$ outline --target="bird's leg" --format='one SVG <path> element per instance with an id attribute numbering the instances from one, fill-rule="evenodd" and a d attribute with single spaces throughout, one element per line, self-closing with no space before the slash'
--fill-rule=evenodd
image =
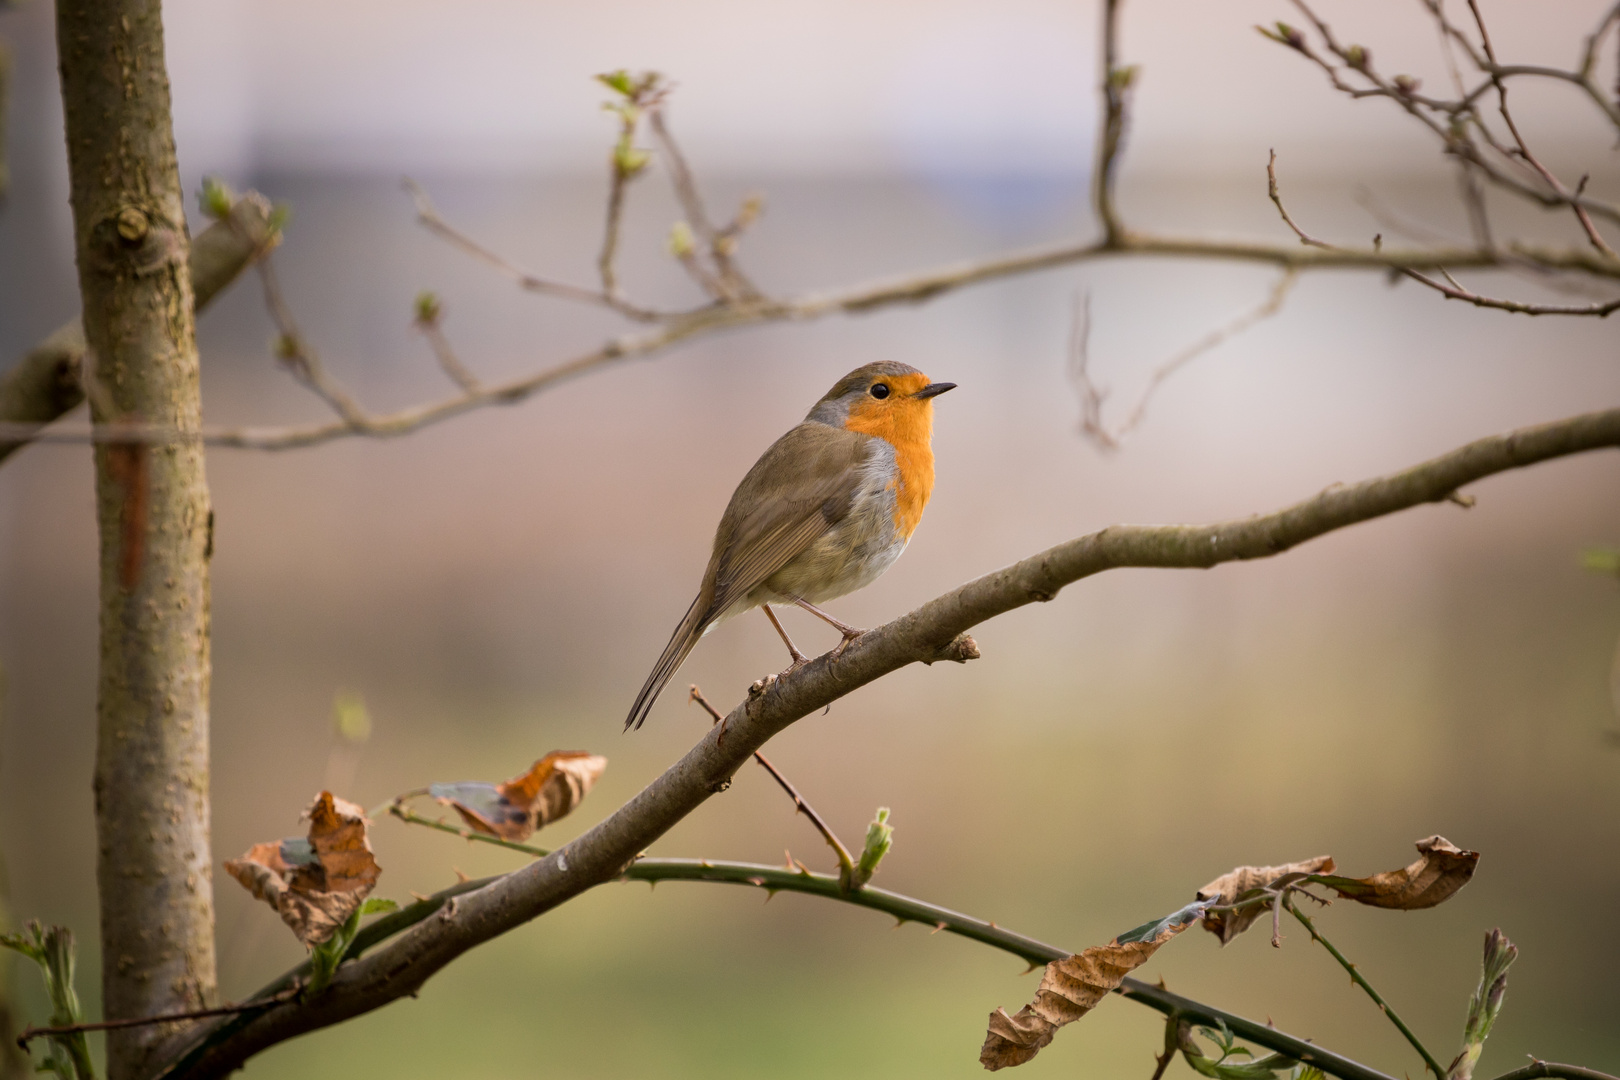
<path id="1" fill-rule="evenodd" d="M 842 654 L 851 643 L 866 633 L 866 630 L 853 627 L 839 620 L 806 600 L 801 598 L 794 601 L 797 605 L 827 622 L 841 633 L 842 639 L 832 654 L 835 659 Z"/>
<path id="2" fill-rule="evenodd" d="M 768 604 L 761 604 L 761 608 L 785 644 L 792 658 L 792 662 L 788 670 L 791 671 L 808 662 L 808 657 L 798 650 L 780 623 Z"/>

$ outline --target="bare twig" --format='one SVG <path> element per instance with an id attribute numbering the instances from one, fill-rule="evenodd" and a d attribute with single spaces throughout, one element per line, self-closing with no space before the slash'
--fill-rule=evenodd
<path id="1" fill-rule="evenodd" d="M 616 362 L 655 355 L 688 340 L 738 328 L 780 322 L 799 322 L 925 301 L 963 287 L 1097 259 L 1119 257 L 1200 258 L 1298 268 L 1302 271 L 1319 269 L 1498 268 L 1531 264 L 1543 269 L 1577 271 L 1602 279 L 1620 279 L 1620 265 L 1589 251 L 1515 245 L 1506 255 L 1472 249 L 1311 249 L 1293 245 L 1157 236 L 1133 232 L 1116 248 L 1096 242 L 1057 246 L 946 266 L 908 276 L 794 298 L 705 307 L 674 316 L 655 330 L 615 338 L 566 362 L 520 378 L 390 413 L 306 426 L 206 428 L 192 433 L 136 425 L 118 434 L 118 441 L 169 442 L 196 439 L 213 446 L 274 451 L 311 446 L 346 437 L 395 438 L 483 407 L 515 404 L 577 377 Z M 81 443 L 109 438 L 88 429 L 60 429 L 39 433 L 35 425 L 0 422 L 0 441 L 29 438 L 45 442 Z"/>
<path id="2" fill-rule="evenodd" d="M 1465 288 L 1450 273 L 1444 265 L 1434 268 L 1446 279 L 1443 283 L 1409 266 L 1396 265 L 1391 268 L 1450 299 L 1460 300 L 1480 307 L 1530 315 L 1555 315 L 1604 317 L 1620 309 L 1620 298 L 1583 305 L 1540 304 L 1486 296 Z M 1276 174 L 1276 155 L 1273 149 L 1267 168 L 1269 195 L 1284 222 L 1305 245 L 1334 251 L 1335 247 L 1304 232 L 1290 216 L 1281 197 Z"/>
<path id="3" fill-rule="evenodd" d="M 460 360 L 443 332 L 442 326 L 443 310 L 436 296 L 431 293 L 423 293 L 417 298 L 414 326 L 427 339 L 442 370 L 465 394 L 477 394 L 481 388 L 479 380 Z"/>
<path id="4" fill-rule="evenodd" d="M 1321 68 L 1335 89 L 1356 100 L 1378 96 L 1395 102 L 1439 139 L 1445 152 L 1467 162 L 1491 183 L 1547 208 L 1577 207 L 1620 223 L 1620 207 L 1564 188 L 1546 189 L 1532 180 L 1533 171 L 1492 137 L 1477 110 L 1478 97 L 1493 86 L 1493 77 L 1517 74 L 1551 74 L 1553 70 L 1511 68 L 1495 64 L 1449 23 L 1433 0 L 1424 2 L 1487 77 L 1480 87 L 1455 100 L 1438 99 L 1419 93 L 1417 82 L 1404 75 L 1389 79 L 1377 73 L 1365 48 L 1341 45 L 1326 22 L 1313 11 L 1306 0 L 1290 0 L 1311 23 L 1330 54 L 1345 66 L 1341 69 L 1316 51 L 1301 33 L 1291 39 L 1269 31 L 1261 31 L 1294 49 Z M 1620 109 L 1605 101 L 1592 79 L 1565 72 L 1557 73 L 1582 86 L 1620 127 Z M 1509 172 L 1485 155 L 1469 134 L 1477 130 L 1494 152 L 1504 157 L 1515 171 Z M 1368 85 L 1358 88 L 1345 80 L 1352 74 Z"/>
<path id="5" fill-rule="evenodd" d="M 1580 197 L 1586 185 L 1584 177 L 1573 193 L 1532 153 L 1513 116 L 1508 104 L 1508 92 L 1506 80 L 1498 71 L 1497 57 L 1491 41 L 1487 25 L 1476 0 L 1466 0 L 1474 18 L 1491 74 L 1491 80 L 1498 97 L 1498 109 L 1503 122 L 1514 139 L 1520 158 L 1535 170 L 1553 191 L 1566 200 L 1594 248 L 1610 258 L 1619 257 L 1598 231 Z"/>
<path id="6" fill-rule="evenodd" d="M 606 307 L 634 321 L 654 322 L 674 315 L 642 308 L 610 293 L 547 280 L 525 270 L 479 243 L 444 219 L 423 188 L 413 180 L 406 178 L 403 183 L 414 203 L 419 223 L 433 233 L 464 252 L 491 266 L 529 292 Z"/>
<path id="7" fill-rule="evenodd" d="M 549 850 L 536 847 L 467 828 L 452 825 L 440 819 L 431 819 L 407 808 L 406 801 L 416 793 L 408 793 L 397 797 L 387 805 L 387 812 L 402 821 L 458 836 L 467 841 L 482 843 L 539 857 L 549 854 Z"/>
<path id="8" fill-rule="evenodd" d="M 1110 247 L 1120 245 L 1126 234 L 1115 204 L 1114 187 L 1127 124 L 1128 97 L 1137 73 L 1135 66 L 1120 67 L 1118 60 L 1119 9 L 1122 0 L 1105 0 L 1103 8 L 1101 99 L 1104 107 L 1097 164 L 1094 171 L 1093 194 L 1096 213 L 1104 231 L 1104 244 Z"/>
<path id="9" fill-rule="evenodd" d="M 698 233 L 715 268 L 712 276 L 694 264 L 686 266 L 696 279 L 718 299 L 731 303 L 758 298 L 761 294 L 739 269 L 735 260 L 736 239 L 753 218 L 746 206 L 726 229 L 716 229 L 708 217 L 699 189 L 684 155 L 664 121 L 664 95 L 649 105 L 649 125 L 664 150 L 664 159 L 673 187 L 692 228 Z"/>
<path id="10" fill-rule="evenodd" d="M 209 1018 L 259 1010 L 296 999 L 301 992 L 300 988 L 293 987 L 274 994 L 243 1003 L 229 1003 L 215 1007 L 169 1013 L 145 1017 L 101 1021 L 50 1027 L 28 1027 L 15 1040 L 19 1047 L 26 1049 L 29 1041 L 40 1037 L 57 1036 L 94 1031 L 101 1031 Z"/>
<path id="11" fill-rule="evenodd" d="M 272 257 L 267 253 L 257 264 L 266 306 L 280 336 L 275 347 L 276 356 L 292 375 L 329 405 L 345 423 L 352 426 L 365 423 L 367 419 L 364 411 L 342 387 L 326 373 L 318 356 L 304 339 L 280 288 Z"/>
<path id="12" fill-rule="evenodd" d="M 1464 287 L 1441 268 L 1447 282 L 1441 282 L 1416 271 L 1402 268 L 1403 274 L 1450 299 L 1458 300 L 1482 307 L 1529 315 L 1556 315 L 1605 317 L 1620 309 L 1620 298 L 1584 305 L 1563 305 L 1530 303 L 1482 295 Z"/>
<path id="13" fill-rule="evenodd" d="M 1098 388 L 1089 373 L 1089 337 L 1090 321 L 1089 298 L 1077 298 L 1070 338 L 1070 371 L 1081 398 L 1081 430 L 1100 450 L 1109 451 L 1117 449 L 1124 437 L 1136 429 L 1144 419 L 1153 396 L 1170 377 L 1197 358 L 1280 311 L 1298 276 L 1296 269 L 1286 268 L 1262 303 L 1207 334 L 1154 369 L 1135 405 L 1119 425 L 1111 429 L 1102 422 L 1101 409 L 1108 392 Z"/>
<path id="14" fill-rule="evenodd" d="M 1268 194 L 1278 211 L 1283 221 L 1295 234 L 1303 245 L 1331 250 L 1332 245 L 1308 234 L 1296 224 L 1288 212 L 1282 200 L 1276 170 L 1276 152 L 1274 148 L 1270 152 L 1267 166 Z"/>
<path id="15" fill-rule="evenodd" d="M 1066 585 L 1117 567 L 1201 567 L 1272 556 L 1328 532 L 1434 501 L 1486 476 L 1589 450 L 1620 447 L 1620 407 L 1484 439 L 1398 473 L 1328 490 L 1282 511 L 1205 526 L 1117 526 L 1072 540 L 961 586 L 855 641 L 837 657 L 829 653 L 754 690 L 727 716 L 725 739 L 716 725 L 692 750 L 613 814 L 554 853 L 460 898 L 455 911 L 417 925 L 388 944 L 339 968 L 328 990 L 314 1001 L 276 1006 L 234 1026 L 229 1034 L 175 1063 L 190 1080 L 221 1078 L 263 1048 L 372 1010 L 411 993 L 458 956 L 623 873 L 647 847 L 713 795 L 764 742 L 797 720 L 880 677 L 913 663 L 971 659 L 979 651 L 965 631 L 983 621 L 1029 603 L 1049 601 Z M 1194 1017 L 1202 1007 L 1194 1003 L 1182 1011 Z"/>
<path id="16" fill-rule="evenodd" d="M 805 815 L 837 856 L 841 869 L 846 875 L 854 869 L 854 858 L 826 822 L 802 796 L 796 788 L 761 752 L 756 750 L 753 754 L 755 761 L 765 769 L 794 802 L 796 811 Z M 711 716 L 716 724 L 723 724 L 726 718 L 702 695 L 698 686 L 694 684 L 690 687 L 689 698 L 703 707 Z"/>

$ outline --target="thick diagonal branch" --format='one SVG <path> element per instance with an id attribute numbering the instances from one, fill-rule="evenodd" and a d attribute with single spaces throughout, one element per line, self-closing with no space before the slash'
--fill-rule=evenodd
<path id="1" fill-rule="evenodd" d="M 223 1077 L 263 1048 L 367 1012 L 413 992 L 456 957 L 619 875 L 651 844 L 715 793 L 773 735 L 854 690 L 911 663 L 972 659 L 978 648 L 964 632 L 979 623 L 1032 602 L 1050 601 L 1064 586 L 1111 569 L 1127 567 L 1200 568 L 1275 555 L 1326 533 L 1427 503 L 1445 501 L 1462 486 L 1494 474 L 1585 451 L 1620 447 L 1619 407 L 1480 440 L 1407 470 L 1348 486 L 1337 486 L 1275 513 L 1209 525 L 1115 526 L 1075 539 L 954 589 L 852 643 L 841 656 L 825 655 L 782 677 L 763 678 L 727 718 L 723 741 L 718 725 L 687 754 L 607 819 L 549 856 L 464 896 L 373 953 L 340 968 L 326 993 L 305 1004 L 276 1006 L 242 1025 L 228 1037 L 187 1060 L 187 1078 Z"/>

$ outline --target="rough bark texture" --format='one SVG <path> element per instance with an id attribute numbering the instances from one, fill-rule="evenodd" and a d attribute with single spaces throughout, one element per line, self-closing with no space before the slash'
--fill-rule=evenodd
<path id="1" fill-rule="evenodd" d="M 81 403 L 83 398 L 80 370 L 87 349 L 82 322 L 77 319 L 60 327 L 0 377 L 0 421 L 44 426 Z M 225 219 L 217 221 L 196 237 L 191 246 L 190 273 L 196 311 L 200 311 L 257 259 L 280 241 L 269 202 L 252 191 L 239 199 Z M 0 462 L 27 443 L 27 439 L 0 439 Z"/>
<path id="2" fill-rule="evenodd" d="M 132 442 L 95 447 L 101 559 L 100 664 L 95 790 L 105 1015 L 111 1020 L 198 1007 L 216 997 L 208 801 L 209 583 L 210 508 L 200 443 L 149 446 Z M 172 134 L 160 6 L 157 0 L 59 0 L 57 26 L 84 332 L 93 363 L 92 414 L 97 423 L 139 422 L 195 430 L 201 422 L 188 239 Z M 147 1072 L 151 1047 L 168 1034 L 160 1025 L 108 1033 L 108 1070 L 111 1080 L 133 1080 Z"/>

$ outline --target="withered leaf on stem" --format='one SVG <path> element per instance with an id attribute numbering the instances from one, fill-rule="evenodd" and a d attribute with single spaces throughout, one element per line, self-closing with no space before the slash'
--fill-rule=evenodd
<path id="1" fill-rule="evenodd" d="M 1337 891 L 1342 896 L 1370 906 L 1411 911 L 1434 906 L 1451 897 L 1470 880 L 1480 857 L 1478 852 L 1461 850 L 1442 837 L 1433 836 L 1416 843 L 1421 858 L 1404 868 L 1363 878 L 1334 876 L 1335 861 L 1328 856 L 1277 866 L 1240 866 L 1199 889 L 1197 899 L 1224 907 L 1275 889 L 1301 882 L 1319 883 Z M 1226 944 L 1268 911 L 1267 904 L 1258 903 L 1236 911 L 1208 911 L 1202 925 Z"/>
<path id="2" fill-rule="evenodd" d="M 1214 880 L 1197 891 L 1196 899 L 1220 906 L 1230 905 L 1270 887 L 1281 878 L 1291 875 L 1329 874 L 1336 868 L 1332 856 L 1321 856 L 1313 859 L 1276 866 L 1259 867 L 1241 866 Z M 1242 932 L 1267 911 L 1266 905 L 1257 903 L 1250 907 L 1236 911 L 1212 911 L 1205 914 L 1202 925 L 1225 945 Z"/>
<path id="3" fill-rule="evenodd" d="M 987 1036 L 979 1057 L 982 1065 L 992 1071 L 1024 1063 L 1052 1041 L 1058 1028 L 1081 1018 L 1107 994 L 1117 988 L 1127 974 L 1147 961 L 1161 945 L 1204 917 L 1211 902 L 1201 900 L 1166 917 L 1122 934 L 1111 942 L 1048 964 L 1033 1002 L 1011 1017 L 1000 1007 L 990 1014 Z"/>
<path id="4" fill-rule="evenodd" d="M 442 804 L 453 807 L 473 830 L 516 842 L 528 839 L 537 829 L 567 815 L 577 807 L 606 768 L 607 758 L 578 751 L 553 751 L 535 763 L 526 773 L 500 784 L 475 781 L 431 784 L 429 794 Z"/>
<path id="5" fill-rule="evenodd" d="M 1437 834 L 1415 843 L 1421 858 L 1404 868 L 1363 878 L 1348 878 L 1324 875 L 1319 880 L 1342 896 L 1375 907 L 1403 910 L 1416 910 L 1435 906 L 1450 898 L 1471 879 L 1480 857 L 1479 852 L 1460 849 Z"/>
<path id="6" fill-rule="evenodd" d="M 306 946 L 316 946 L 331 938 L 374 888 L 380 872 L 369 843 L 363 808 L 322 790 L 305 813 L 309 823 L 308 836 L 256 844 L 241 857 L 224 863 L 225 869 L 258 898 L 270 905 Z"/>

